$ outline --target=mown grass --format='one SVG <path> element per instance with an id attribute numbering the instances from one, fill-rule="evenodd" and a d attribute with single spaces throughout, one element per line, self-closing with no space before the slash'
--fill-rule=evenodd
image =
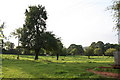
<path id="1" fill-rule="evenodd" d="M 109 57 L 103 56 L 94 56 L 90 57 L 93 59 L 88 59 L 87 56 L 60 56 L 59 60 L 56 60 L 56 56 L 39 56 L 39 60 L 35 61 L 34 58 L 34 56 L 26 55 L 20 55 L 20 60 L 18 60 L 16 59 L 17 55 L 7 55 L 3 54 L 2 57 L 2 77 L 5 78 L 101 78 L 101 76 L 97 75 L 87 71 L 86 69 L 89 69 L 101 66 L 110 66 L 107 64 L 113 64 L 113 57 L 107 58 Z"/>

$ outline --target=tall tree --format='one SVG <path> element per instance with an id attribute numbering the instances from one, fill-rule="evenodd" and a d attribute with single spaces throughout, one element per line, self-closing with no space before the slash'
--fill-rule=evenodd
<path id="1" fill-rule="evenodd" d="M 4 44 L 3 40 L 5 36 L 4 36 L 3 32 L 4 26 L 5 25 L 3 21 L 2 25 L 0 25 L 0 40 L 1 46 L 3 49 L 3 44 Z"/>
<path id="2" fill-rule="evenodd" d="M 110 8 L 109 6 L 109 9 L 114 11 L 114 19 L 116 20 L 114 20 L 116 23 L 116 28 L 118 31 L 118 42 L 120 45 L 120 0 L 114 0 L 113 4 Z"/>
<path id="3" fill-rule="evenodd" d="M 89 57 L 87 58 L 90 59 L 90 56 L 94 55 L 94 49 L 91 47 L 86 47 L 85 50 L 85 55 Z"/>
<path id="4" fill-rule="evenodd" d="M 118 31 L 118 44 L 120 44 L 120 0 L 115 0 L 111 8 L 109 9 L 112 9 L 114 12 L 115 19 L 116 23 L 116 27 Z M 120 58 L 120 52 L 117 52 L 114 57 L 115 57 L 115 65 L 120 65 L 120 60 L 119 62 Z"/>
<path id="5" fill-rule="evenodd" d="M 18 50 L 17 55 L 18 53 L 17 59 L 19 59 L 20 49 L 19 48 L 20 44 L 19 46 L 20 42 L 20 39 L 22 35 L 23 29 L 24 28 L 19 28 L 17 29 L 9 35 L 11 36 L 9 37 L 15 36 L 15 38 L 18 38 L 18 48 L 17 48 Z"/>
<path id="6" fill-rule="evenodd" d="M 21 37 L 25 39 L 21 39 L 22 43 L 24 43 L 24 47 L 28 47 L 34 50 L 35 52 L 35 60 L 39 59 L 38 58 L 38 55 L 40 50 L 42 47 L 44 41 L 42 37 L 42 34 L 45 32 L 46 28 L 47 13 L 45 9 L 46 8 L 41 5 L 37 5 L 39 6 L 30 6 L 28 10 L 26 9 L 25 15 L 26 17 L 24 27 L 25 28 L 24 33 L 26 35 L 21 35 L 23 36 Z"/>

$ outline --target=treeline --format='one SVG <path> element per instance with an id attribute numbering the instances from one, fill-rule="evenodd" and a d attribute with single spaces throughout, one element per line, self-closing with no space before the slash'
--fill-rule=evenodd
<path id="1" fill-rule="evenodd" d="M 105 43 L 105 44 L 101 41 L 97 41 L 99 42 L 92 42 L 90 46 L 86 47 L 84 47 L 81 45 L 72 44 L 67 48 L 63 47 L 63 44 L 61 48 L 59 48 L 59 52 L 60 50 L 59 55 L 62 56 L 74 55 L 78 55 L 93 56 L 104 56 L 102 55 L 107 56 L 113 56 L 114 52 L 120 50 L 120 45 L 116 44 Z M 16 54 L 20 53 L 18 54 L 29 55 L 33 55 L 35 54 L 34 50 L 30 49 L 25 49 L 19 46 L 15 49 L 14 48 L 14 43 L 12 43 L 8 41 L 8 42 L 5 43 L 5 48 L 4 46 L 3 53 L 6 54 Z M 40 56 L 54 56 L 56 55 L 54 51 L 44 50 L 46 49 L 42 48 L 39 53 Z"/>
<path id="2" fill-rule="evenodd" d="M 104 56 L 102 55 L 107 56 L 113 56 L 115 52 L 120 50 L 120 45 L 116 44 L 105 43 L 105 44 L 101 41 L 97 41 L 99 42 L 92 42 L 90 46 L 89 47 L 85 47 L 84 49 L 86 57 L 87 55 L 90 59 L 90 56 Z"/>

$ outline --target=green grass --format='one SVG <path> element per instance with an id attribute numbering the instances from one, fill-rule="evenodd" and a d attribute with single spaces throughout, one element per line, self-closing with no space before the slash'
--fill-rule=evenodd
<path id="1" fill-rule="evenodd" d="M 107 68 L 94 68 L 95 71 L 101 71 L 106 72 L 119 73 L 120 75 L 120 69 Z"/>
<path id="2" fill-rule="evenodd" d="M 85 70 L 88 69 L 93 68 L 101 66 L 110 66 L 107 64 L 113 64 L 113 57 L 107 58 L 109 57 L 103 56 L 94 56 L 90 57 L 93 59 L 88 59 L 87 56 L 71 56 L 63 57 L 65 56 L 60 56 L 59 60 L 56 60 L 56 56 L 39 56 L 39 60 L 35 61 L 34 58 L 34 56 L 26 55 L 20 55 L 20 60 L 18 60 L 16 59 L 17 55 L 7 55 L 3 54 L 2 57 L 2 73 L 4 78 L 101 78 L 101 76 L 97 75 L 87 71 Z"/>

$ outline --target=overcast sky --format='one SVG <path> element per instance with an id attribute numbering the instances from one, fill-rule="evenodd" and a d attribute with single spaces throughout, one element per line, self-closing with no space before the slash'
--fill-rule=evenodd
<path id="1" fill-rule="evenodd" d="M 1 0 L 0 3 L 0 23 L 5 22 L 5 26 L 6 26 L 4 30 L 4 34 L 7 36 L 14 30 L 17 28 L 22 27 L 23 23 L 24 25 L 25 15 L 25 9 L 28 9 L 28 6 L 33 5 L 37 5 L 39 4 L 45 6 L 47 13 L 48 13 L 47 28 L 48 31 L 53 31 L 54 35 L 55 33 L 57 37 L 61 37 L 62 43 L 63 41 L 64 46 L 68 47 L 69 45 L 74 43 L 75 44 L 86 46 L 88 46 L 93 42 L 102 41 L 105 43 L 117 43 L 117 31 L 116 31 L 112 28 L 115 27 L 115 22 L 114 24 L 112 14 L 110 11 L 106 11 L 106 8 L 112 4 L 112 0 Z M 13 39 L 11 39 L 9 40 L 16 43 L 14 44 L 17 44 L 17 40 Z"/>

